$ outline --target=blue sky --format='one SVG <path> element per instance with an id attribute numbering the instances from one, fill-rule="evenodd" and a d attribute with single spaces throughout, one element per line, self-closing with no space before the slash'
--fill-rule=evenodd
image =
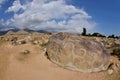
<path id="1" fill-rule="evenodd" d="M 15 27 L 23 29 L 26 28 L 34 29 L 36 30 L 41 29 L 53 31 L 61 31 L 72 32 L 76 32 L 80 33 L 81 32 L 83 27 L 87 28 L 89 33 L 90 31 L 91 33 L 95 32 L 99 32 L 106 35 L 114 34 L 116 35 L 120 35 L 120 0 L 78 0 L 1 0 L 0 3 L 0 28 L 5 27 Z"/>
<path id="2" fill-rule="evenodd" d="M 93 18 L 93 19 L 97 24 L 96 28 L 95 26 L 95 31 L 102 32 L 100 33 L 107 34 L 113 34 L 120 35 L 120 0 L 108 0 L 110 1 L 106 0 L 75 0 L 71 2 L 73 3 L 72 4 L 77 6 L 79 7 L 83 7 L 87 13 L 88 12 Z"/>

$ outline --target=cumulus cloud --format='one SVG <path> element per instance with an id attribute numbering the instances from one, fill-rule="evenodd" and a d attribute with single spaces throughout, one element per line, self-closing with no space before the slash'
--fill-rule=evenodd
<path id="1" fill-rule="evenodd" d="M 58 31 L 75 32 L 81 32 L 83 27 L 87 28 L 88 30 L 93 29 L 96 23 L 91 21 L 91 19 L 92 17 L 88 15 L 88 13 L 83 9 L 77 8 L 73 5 L 68 5 L 66 2 L 66 0 L 33 0 L 25 4 L 21 4 L 19 0 L 15 0 L 13 3 L 13 5 L 8 8 L 7 12 L 14 12 L 14 17 L 11 19 L 7 21 L 8 26 L 9 25 L 16 26 L 18 28 L 25 29 L 23 28 L 28 28 L 36 30 L 40 29 L 45 30 L 54 31 Z"/>
<path id="2" fill-rule="evenodd" d="M 0 0 L 0 8 L 2 4 L 6 1 L 8 0 Z"/>
<path id="3" fill-rule="evenodd" d="M 12 6 L 8 8 L 7 12 L 13 11 L 14 12 L 20 11 L 18 10 L 23 7 L 21 6 L 23 5 L 21 5 L 19 0 L 16 0 L 14 1 Z"/>
<path id="4" fill-rule="evenodd" d="M 3 20 L 0 20 L 0 26 L 4 25 L 3 24 Z"/>
<path id="5" fill-rule="evenodd" d="M 0 19 L 0 32 L 1 30 L 5 25 L 2 19 Z"/>

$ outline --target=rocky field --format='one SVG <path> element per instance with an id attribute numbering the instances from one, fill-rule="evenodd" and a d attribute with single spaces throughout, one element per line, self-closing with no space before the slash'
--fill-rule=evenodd
<path id="1" fill-rule="evenodd" d="M 47 54 L 46 56 L 46 47 L 50 37 L 52 36 L 48 34 L 44 34 L 35 32 L 30 34 L 24 31 L 20 31 L 22 32 L 14 33 L 10 32 L 5 35 L 1 36 L 0 37 L 0 80 L 120 80 L 120 63 L 119 59 L 120 43 L 120 39 L 105 38 L 97 37 L 87 37 L 88 39 L 90 38 L 94 39 L 103 43 L 107 49 L 110 55 L 110 60 L 109 58 L 110 63 L 107 69 L 107 70 L 94 73 L 84 73 L 77 71 L 69 70 L 59 66 L 50 61 Z M 78 37 L 82 37 L 84 36 L 80 36 Z"/>

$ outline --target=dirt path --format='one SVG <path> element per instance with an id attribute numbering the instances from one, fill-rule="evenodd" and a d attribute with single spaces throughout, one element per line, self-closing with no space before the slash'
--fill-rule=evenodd
<path id="1" fill-rule="evenodd" d="M 9 45 L 5 46 L 2 48 L 0 48 L 0 80 L 106 80 L 106 72 L 95 73 L 91 73 L 87 74 L 78 72 L 71 71 L 61 68 L 58 66 L 49 61 L 46 57 L 42 52 L 43 52 L 38 46 L 34 46 L 30 44 L 26 44 L 24 45 L 16 46 L 16 47 Z M 27 54 L 24 54 L 22 53 L 26 50 L 28 50 L 31 52 Z"/>

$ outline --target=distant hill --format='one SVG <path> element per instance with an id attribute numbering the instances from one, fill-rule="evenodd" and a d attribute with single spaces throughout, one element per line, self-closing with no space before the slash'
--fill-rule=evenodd
<path id="1" fill-rule="evenodd" d="M 0 35 L 3 35 L 7 33 L 9 31 L 0 31 Z"/>
<path id="2" fill-rule="evenodd" d="M 36 32 L 31 32 L 32 35 L 40 35 L 42 33 Z"/>
<path id="3" fill-rule="evenodd" d="M 6 34 L 10 31 L 11 32 L 16 32 L 20 30 L 16 28 L 11 28 L 9 29 L 0 29 L 0 35 L 5 35 Z"/>
<path id="4" fill-rule="evenodd" d="M 9 35 L 15 34 L 22 35 L 26 35 L 32 33 L 36 34 L 40 33 L 44 33 L 48 34 L 53 33 L 46 30 L 37 30 L 25 29 L 21 29 L 23 30 L 16 28 L 11 28 L 9 29 L 0 29 L 0 35 L 6 35 L 4 34 Z M 37 33 L 34 33 L 35 32 Z"/>
<path id="5" fill-rule="evenodd" d="M 5 34 L 8 35 L 14 35 L 16 33 L 14 31 L 10 30 Z"/>
<path id="6" fill-rule="evenodd" d="M 52 34 L 54 32 L 52 32 L 45 30 L 39 30 L 36 32 L 48 34 Z"/>
<path id="7" fill-rule="evenodd" d="M 24 30 L 20 30 L 15 33 L 18 35 L 28 35 L 29 33 L 30 32 L 26 31 L 23 29 Z"/>

